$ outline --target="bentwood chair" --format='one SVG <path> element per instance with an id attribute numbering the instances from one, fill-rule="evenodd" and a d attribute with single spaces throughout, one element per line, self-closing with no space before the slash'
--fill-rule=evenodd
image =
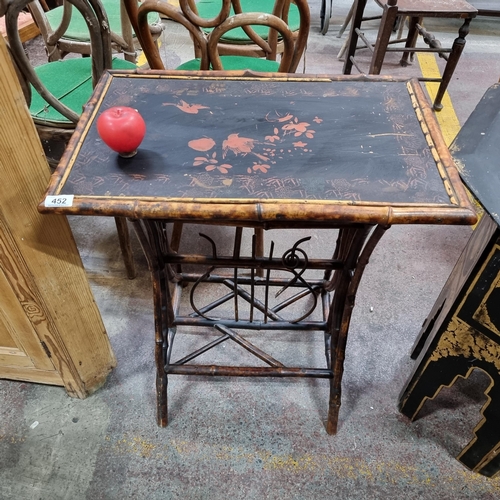
<path id="1" fill-rule="evenodd" d="M 276 0 L 272 14 L 259 12 L 242 12 L 231 15 L 231 7 L 236 12 L 241 11 L 240 0 L 222 0 L 221 6 L 217 14 L 210 18 L 204 18 L 199 15 L 193 0 L 179 0 L 180 7 L 175 7 L 162 0 L 146 0 L 139 6 L 132 0 L 124 0 L 131 23 L 139 39 L 151 69 L 164 69 L 164 64 L 150 34 L 147 29 L 147 14 L 153 12 L 157 12 L 183 25 L 189 32 L 192 38 L 195 50 L 195 58 L 182 65 L 176 69 L 191 70 L 209 69 L 242 70 L 246 69 L 265 72 L 295 72 L 306 46 L 310 23 L 310 14 L 307 0 L 295 0 L 294 5 L 299 15 L 298 30 L 294 33 L 296 26 L 289 26 L 285 20 L 290 18 L 291 0 Z M 246 33 L 262 51 L 238 55 L 227 55 L 225 39 L 232 30 Z M 279 43 L 283 48 L 280 62 L 276 61 Z"/>
<path id="2" fill-rule="evenodd" d="M 401 66 L 408 66 L 409 55 L 418 52 L 434 52 L 447 61 L 441 78 L 435 79 L 422 79 L 426 81 L 439 81 L 440 85 L 434 101 L 434 110 L 441 110 L 443 97 L 465 46 L 465 39 L 469 31 L 470 22 L 477 14 L 477 9 L 464 0 L 448 0 L 444 2 L 433 0 L 374 0 L 383 10 L 376 41 L 373 45 L 366 37 L 361 30 L 361 23 L 363 18 L 367 0 L 355 0 L 355 8 L 350 33 L 348 47 L 343 72 L 350 75 L 353 64 L 361 73 L 365 72 L 360 67 L 355 57 L 359 38 L 364 42 L 363 48 L 371 50 L 371 61 L 367 74 L 380 74 L 383 63 L 387 52 L 404 52 L 400 61 Z M 440 42 L 423 27 L 423 18 L 457 19 L 461 24 L 458 31 L 458 36 L 454 41 L 451 48 L 442 47 Z M 391 36 L 398 17 L 409 18 L 409 24 L 407 36 L 396 40 L 391 40 Z M 422 36 L 424 41 L 428 47 L 416 47 L 418 35 Z M 391 44 L 404 43 L 404 47 L 395 47 Z"/>
<path id="3" fill-rule="evenodd" d="M 91 54 L 91 45 L 88 30 L 84 19 L 77 9 L 73 9 L 72 3 L 66 0 L 59 6 L 46 12 L 39 0 L 34 0 L 27 5 L 39 29 L 44 40 L 49 61 L 55 61 L 63 58 L 70 53 L 75 53 L 87 56 Z M 109 22 L 110 32 L 113 51 L 123 53 L 126 60 L 136 63 L 136 53 L 134 43 L 136 39 L 121 0 L 101 0 Z M 157 39 L 161 34 L 162 28 L 159 16 L 150 16 L 149 21 L 150 28 L 153 38 Z"/>
<path id="4" fill-rule="evenodd" d="M 69 0 L 79 11 L 85 20 L 91 45 L 91 57 L 68 58 L 33 67 L 20 39 L 18 31 L 18 15 L 32 0 L 12 0 L 7 5 L 5 17 L 9 50 L 24 92 L 30 113 L 42 141 L 46 140 L 67 143 L 73 133 L 85 105 L 102 73 L 107 69 L 136 69 L 135 64 L 112 56 L 110 32 L 106 14 L 100 3 L 93 0 Z M 127 275 L 131 279 L 135 277 L 135 268 L 130 243 L 128 227 L 125 219 L 115 218 L 116 224 Z M 48 162 L 54 164 L 56 160 L 48 157 Z"/>
<path id="5" fill-rule="evenodd" d="M 276 55 L 282 53 L 283 49 L 283 43 L 279 39 L 275 53 L 266 52 L 264 47 L 254 42 L 249 34 L 246 33 L 244 27 L 226 32 L 221 38 L 219 42 L 219 53 L 222 55 L 236 55 L 256 57 L 265 57 L 269 59 L 276 59 Z M 283 18 L 294 35 L 298 35 L 298 31 L 300 26 L 300 13 L 297 6 L 292 2 L 286 7 L 287 11 L 282 14 L 276 11 L 276 7 L 279 7 L 281 2 L 274 0 L 238 0 L 232 2 L 230 14 L 249 12 L 259 12 L 278 15 Z M 199 0 L 193 7 L 193 12 L 197 13 L 201 18 L 208 19 L 212 19 L 217 17 L 221 9 L 221 0 Z M 265 40 L 267 40 L 268 32 L 265 26 L 257 26 L 253 29 Z M 205 28 L 204 31 L 208 34 L 212 28 Z M 195 56 L 200 57 L 200 53 Z"/>

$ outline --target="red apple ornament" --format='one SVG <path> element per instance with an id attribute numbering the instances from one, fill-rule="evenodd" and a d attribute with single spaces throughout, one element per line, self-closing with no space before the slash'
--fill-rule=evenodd
<path id="1" fill-rule="evenodd" d="M 101 138 L 108 147 L 117 152 L 121 156 L 127 158 L 134 156 L 145 135 L 146 127 L 144 120 L 137 110 L 129 107 L 121 106 L 116 106 L 108 109 L 101 113 L 97 120 L 97 129 Z"/>

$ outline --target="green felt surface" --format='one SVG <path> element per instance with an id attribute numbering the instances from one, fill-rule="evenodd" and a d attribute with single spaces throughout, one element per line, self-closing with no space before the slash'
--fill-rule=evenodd
<path id="1" fill-rule="evenodd" d="M 76 41 L 89 42 L 89 32 L 87 26 L 83 17 L 76 7 L 73 7 L 70 24 L 63 38 Z M 101 0 L 109 21 L 111 31 L 121 35 L 120 4 L 118 0 Z M 56 29 L 59 25 L 63 16 L 63 7 L 61 6 L 46 12 L 46 16 L 52 29 Z M 158 13 L 152 13 L 148 15 L 149 24 L 161 22 Z"/>
<path id="2" fill-rule="evenodd" d="M 279 62 L 259 58 L 239 56 L 221 56 L 221 60 L 224 70 L 251 70 L 261 72 L 277 72 L 279 67 Z M 200 70 L 200 58 L 197 59 L 193 59 L 176 68 L 179 70 Z"/>
<path id="3" fill-rule="evenodd" d="M 242 12 L 259 12 L 272 13 L 274 5 L 274 0 L 241 0 Z M 208 19 L 216 17 L 220 11 L 222 4 L 220 0 L 201 0 L 197 3 L 197 7 L 200 17 Z M 247 44 L 252 43 L 242 28 L 237 28 L 227 32 L 221 39 L 221 42 L 225 42 Z M 298 9 L 295 4 L 291 4 L 288 17 L 288 24 L 291 31 L 298 31 L 300 24 L 300 17 Z M 264 39 L 267 39 L 269 28 L 266 26 L 252 26 L 255 32 Z M 231 15 L 235 13 L 231 6 Z M 210 32 L 211 30 L 207 28 L 205 31 Z"/>
<path id="4" fill-rule="evenodd" d="M 82 113 L 83 107 L 93 92 L 91 73 L 91 57 L 68 59 L 48 63 L 35 68 L 37 75 L 51 93 L 60 101 L 78 114 Z M 66 125 L 72 123 L 51 106 L 32 88 L 32 101 L 29 109 L 32 117 L 38 121 L 45 120 Z M 132 63 L 121 59 L 113 58 L 113 69 L 134 69 L 137 67 Z"/>

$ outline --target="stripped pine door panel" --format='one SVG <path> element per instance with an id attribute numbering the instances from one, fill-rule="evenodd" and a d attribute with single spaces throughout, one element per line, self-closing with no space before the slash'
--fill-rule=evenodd
<path id="1" fill-rule="evenodd" d="M 101 317 L 94 300 L 69 224 L 64 216 L 44 216 L 38 213 L 37 206 L 49 180 L 50 171 L 33 122 L 29 114 L 19 82 L 7 52 L 4 40 L 0 38 L 0 180 L 0 378 L 63 385 L 70 396 L 84 398 L 101 386 L 116 363 Z"/>
<path id="2" fill-rule="evenodd" d="M 37 307 L 29 301 L 26 279 L 22 276 L 18 267 L 12 259 L 14 253 L 7 241 L 6 235 L 3 231 L 0 235 L 0 295 L 1 299 L 0 316 L 0 377 L 24 380 L 32 380 L 52 384 L 63 385 L 63 381 L 52 363 L 45 345 L 38 337 L 29 318 L 30 314 L 36 322 Z M 10 282 L 14 282 L 17 292 L 13 290 Z M 5 230 L 4 225 L 0 224 L 0 229 Z M 23 293 L 24 299 L 18 295 Z"/>

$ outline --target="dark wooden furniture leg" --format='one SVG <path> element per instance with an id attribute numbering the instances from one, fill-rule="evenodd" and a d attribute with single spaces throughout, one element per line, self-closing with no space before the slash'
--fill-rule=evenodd
<path id="1" fill-rule="evenodd" d="M 407 38 L 405 45 L 406 48 L 415 48 L 418 37 L 419 31 L 418 33 L 417 24 L 422 24 L 422 18 L 416 17 L 410 17 L 409 22 Z M 408 66 L 409 62 L 408 61 L 411 53 L 408 51 L 403 53 L 400 61 L 400 65 L 404 67 Z"/>
<path id="2" fill-rule="evenodd" d="M 168 423 L 168 408 L 167 391 L 168 381 L 165 367 L 168 361 L 169 345 L 170 338 L 176 334 L 173 326 L 174 313 L 168 283 L 167 271 L 173 272 L 171 268 L 165 268 L 162 256 L 166 252 L 162 245 L 166 239 L 161 236 L 162 227 L 158 229 L 156 221 L 147 221 L 133 220 L 135 230 L 147 260 L 152 277 L 155 326 L 155 343 L 154 354 L 156 369 L 157 422 L 160 427 L 166 427 Z"/>
<path id="3" fill-rule="evenodd" d="M 467 378 L 476 367 L 489 375 L 491 383 L 486 392 L 488 400 L 481 410 L 482 418 L 474 430 L 475 436 L 457 458 L 467 467 L 486 476 L 492 476 L 500 471 L 500 462 L 497 455 L 500 448 L 500 342 L 500 310 L 498 306 L 500 299 L 500 230 L 495 222 L 486 212 L 473 234 L 425 323 L 413 349 L 413 357 L 418 357 L 413 371 L 400 396 L 399 405 L 400 411 L 413 420 L 426 400 L 436 397 L 441 388 L 451 386 L 458 377 Z"/>
<path id="4" fill-rule="evenodd" d="M 115 222 L 117 230 L 120 247 L 128 279 L 134 279 L 136 276 L 136 271 L 135 266 L 134 259 L 131 246 L 129 229 L 127 223 L 127 219 L 120 217 L 115 217 Z"/>
<path id="5" fill-rule="evenodd" d="M 347 49 L 346 56 L 343 69 L 343 74 L 351 74 L 353 63 L 353 58 L 355 54 L 358 41 L 359 38 L 358 31 L 360 29 L 367 0 L 356 0 L 352 22 L 349 35 L 349 39 Z"/>
<path id="6" fill-rule="evenodd" d="M 180 245 L 183 227 L 183 223 L 177 222 L 176 221 L 173 225 L 172 231 L 171 242 L 171 246 L 173 251 L 178 252 Z"/>
<path id="7" fill-rule="evenodd" d="M 444 69 L 441 82 L 433 104 L 434 109 L 440 111 L 443 107 L 442 100 L 446 91 L 464 48 L 466 43 L 465 39 L 469 31 L 471 19 L 465 19 L 463 24 L 459 30 L 459 36 L 454 41 L 451 52 L 449 54 L 447 63 Z"/>
<path id="8" fill-rule="evenodd" d="M 331 15 L 332 3 L 333 0 L 322 0 L 320 11 L 320 31 L 324 36 L 328 31 L 328 29 Z"/>
<path id="9" fill-rule="evenodd" d="M 382 31 L 379 31 L 373 50 L 373 54 L 370 65 L 369 74 L 380 74 L 387 50 L 390 39 L 398 14 L 398 10 L 397 6 L 388 4 L 384 9 L 381 21 Z"/>

